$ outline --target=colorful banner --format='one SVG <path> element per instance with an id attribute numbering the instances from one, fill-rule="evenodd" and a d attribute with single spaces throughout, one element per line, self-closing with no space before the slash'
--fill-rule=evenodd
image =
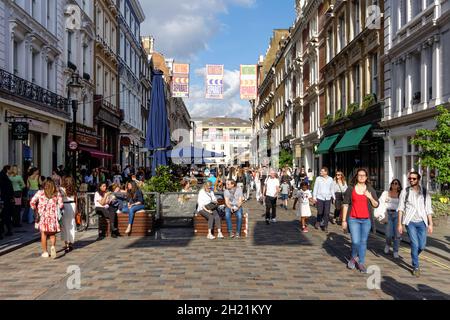
<path id="1" fill-rule="evenodd" d="M 223 88 L 224 66 L 222 65 L 206 65 L 206 99 L 223 99 Z"/>
<path id="2" fill-rule="evenodd" d="M 240 65 L 240 98 L 243 100 L 255 100 L 257 97 L 257 65 Z"/>
<path id="3" fill-rule="evenodd" d="M 172 97 L 179 98 L 189 98 L 189 71 L 190 67 L 189 64 L 185 64 L 173 63 L 172 90 Z"/>

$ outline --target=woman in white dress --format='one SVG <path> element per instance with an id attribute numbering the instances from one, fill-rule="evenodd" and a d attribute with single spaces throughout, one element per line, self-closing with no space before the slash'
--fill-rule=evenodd
<path id="1" fill-rule="evenodd" d="M 64 211 L 62 219 L 62 226 L 61 231 L 62 239 L 65 243 L 65 253 L 68 253 L 73 250 L 73 245 L 75 241 L 75 234 L 76 224 L 75 220 L 76 204 L 77 198 L 75 184 L 73 178 L 69 176 L 70 177 L 64 177 L 62 181 L 61 192 L 63 199 L 64 207 Z"/>

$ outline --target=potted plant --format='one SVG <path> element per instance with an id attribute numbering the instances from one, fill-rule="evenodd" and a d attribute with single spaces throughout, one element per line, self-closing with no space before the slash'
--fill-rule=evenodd
<path id="1" fill-rule="evenodd" d="M 363 101 L 361 107 L 364 111 L 365 110 L 371 106 L 375 103 L 376 103 L 376 95 L 372 93 L 367 95 L 363 98 Z"/>
<path id="2" fill-rule="evenodd" d="M 360 106 L 358 103 L 352 103 L 348 106 L 347 111 L 347 117 L 351 115 L 355 112 L 359 110 Z"/>
<path id="3" fill-rule="evenodd" d="M 340 109 L 336 111 L 334 119 L 335 122 L 343 118 L 344 116 L 344 111 L 341 109 Z"/>

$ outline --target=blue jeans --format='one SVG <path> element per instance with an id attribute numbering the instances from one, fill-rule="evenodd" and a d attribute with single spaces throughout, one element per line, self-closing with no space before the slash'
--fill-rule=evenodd
<path id="1" fill-rule="evenodd" d="M 28 209 L 24 214 L 23 220 L 24 222 L 28 222 L 30 224 L 34 222 L 34 211 L 30 206 L 30 202 L 34 195 L 36 194 L 38 190 L 29 190 L 28 193 Z"/>
<path id="2" fill-rule="evenodd" d="M 386 244 L 390 246 L 391 246 L 392 241 L 392 239 L 394 244 L 393 249 L 394 252 L 398 252 L 401 238 L 401 235 L 399 234 L 397 226 L 398 222 L 398 211 L 388 211 L 388 222 L 386 226 L 386 233 L 385 231 L 386 239 Z"/>
<path id="3" fill-rule="evenodd" d="M 421 252 L 425 249 L 427 237 L 427 228 L 425 222 L 419 222 L 417 223 L 411 222 L 406 226 L 408 234 L 411 244 L 411 252 L 412 264 L 413 268 L 419 268 L 419 256 Z"/>
<path id="4" fill-rule="evenodd" d="M 352 258 L 357 259 L 355 258 L 359 257 L 359 264 L 365 264 L 365 258 L 367 247 L 367 241 L 371 227 L 371 219 L 361 219 L 349 218 L 348 222 L 348 226 L 350 230 L 352 245 Z"/>
<path id="5" fill-rule="evenodd" d="M 241 230 L 242 221 L 243 209 L 241 208 L 239 208 L 239 210 L 233 213 L 236 215 L 237 219 L 237 227 L 236 234 L 240 236 Z M 232 230 L 231 211 L 231 209 L 227 207 L 225 210 L 225 216 L 227 224 L 228 233 L 231 234 Z"/>
<path id="6" fill-rule="evenodd" d="M 135 213 L 144 209 L 145 207 L 144 205 L 140 205 L 134 206 L 130 209 L 129 209 L 127 204 L 124 203 L 124 205 L 121 211 L 123 213 L 128 213 L 129 215 L 129 224 L 132 225 L 133 223 Z"/>

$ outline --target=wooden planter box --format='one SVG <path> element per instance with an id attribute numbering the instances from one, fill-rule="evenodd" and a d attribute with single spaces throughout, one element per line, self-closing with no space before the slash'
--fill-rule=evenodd
<path id="1" fill-rule="evenodd" d="M 208 221 L 202 216 L 196 213 L 194 217 L 194 232 L 196 236 L 207 236 L 208 232 Z M 244 213 L 242 218 L 241 233 L 241 237 L 248 237 L 248 213 Z M 225 237 L 229 236 L 227 228 L 226 220 L 224 217 L 221 221 L 221 229 L 222 233 Z M 231 215 L 232 224 L 233 227 L 231 232 L 235 233 L 236 229 L 237 219 L 235 215 Z M 213 235 L 217 235 L 217 227 L 218 226 L 214 225 Z"/>
<path id="2" fill-rule="evenodd" d="M 141 210 L 136 213 L 134 219 L 131 231 L 130 236 L 147 236 L 151 235 L 153 231 L 154 221 L 154 212 L 149 210 Z M 128 214 L 124 213 L 119 213 L 121 214 L 117 214 L 117 220 L 119 232 L 122 236 L 126 236 L 125 232 L 127 228 L 128 224 Z M 103 217 L 99 217 L 99 232 L 103 232 L 106 236 L 110 236 L 110 228 L 109 221 Z"/>

